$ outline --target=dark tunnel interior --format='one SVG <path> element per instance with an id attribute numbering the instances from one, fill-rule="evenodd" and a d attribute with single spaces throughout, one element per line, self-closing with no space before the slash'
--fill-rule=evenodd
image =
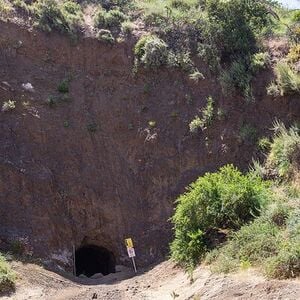
<path id="1" fill-rule="evenodd" d="M 76 250 L 75 254 L 76 276 L 78 276 L 82 274 L 89 277 L 97 273 L 102 273 L 103 275 L 107 275 L 111 273 L 115 273 L 115 263 L 116 265 L 114 254 L 107 249 L 106 248 L 93 245 L 85 245 Z"/>

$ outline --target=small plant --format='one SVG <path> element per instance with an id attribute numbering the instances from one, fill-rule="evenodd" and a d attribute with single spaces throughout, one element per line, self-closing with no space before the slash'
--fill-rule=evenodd
<path id="1" fill-rule="evenodd" d="M 68 79 L 64 79 L 64 80 L 60 82 L 57 89 L 59 92 L 64 94 L 69 93 L 69 81 Z"/>
<path id="2" fill-rule="evenodd" d="M 207 99 L 207 104 L 201 111 L 202 116 L 201 117 L 197 116 L 189 123 L 190 132 L 194 133 L 198 131 L 198 129 L 205 130 L 211 123 L 213 119 L 214 106 L 214 102 L 211 96 L 210 95 Z"/>
<path id="3" fill-rule="evenodd" d="M 243 142 L 248 143 L 254 144 L 256 142 L 257 138 L 257 131 L 255 127 L 254 127 L 250 124 L 245 123 L 245 124 L 242 125 L 239 132 L 239 137 Z"/>
<path id="4" fill-rule="evenodd" d="M 130 21 L 127 20 L 125 21 L 121 24 L 121 30 L 123 34 L 128 35 L 132 34 L 132 33 L 134 29 L 134 24 Z"/>
<path id="5" fill-rule="evenodd" d="M 263 137 L 259 139 L 258 142 L 258 148 L 263 151 L 266 151 L 270 149 L 271 143 L 270 139 L 266 137 Z"/>
<path id="6" fill-rule="evenodd" d="M 5 101 L 2 106 L 2 112 L 6 112 L 14 110 L 16 106 L 15 105 L 16 101 L 8 100 L 9 101 Z"/>
<path id="7" fill-rule="evenodd" d="M 111 31 L 109 30 L 102 29 L 98 31 L 97 35 L 97 39 L 103 41 L 107 42 L 111 44 L 113 44 L 115 41 L 114 37 L 112 35 Z"/>
<path id="8" fill-rule="evenodd" d="M 46 102 L 49 106 L 50 108 L 54 108 L 56 106 L 57 102 L 57 98 L 55 96 L 51 95 L 47 98 Z"/>
<path id="9" fill-rule="evenodd" d="M 167 64 L 168 58 L 168 47 L 166 43 L 155 35 L 146 35 L 141 37 L 135 46 L 134 51 L 137 63 L 141 64 L 145 67 L 149 68 L 158 67 Z"/>
<path id="10" fill-rule="evenodd" d="M 251 58 L 250 68 L 253 73 L 257 73 L 260 70 L 266 68 L 266 67 L 270 62 L 270 56 L 268 52 L 261 52 L 254 54 Z"/>
<path id="11" fill-rule="evenodd" d="M 5 259 L 3 255 L 0 254 L 0 294 L 8 292 L 13 291 L 15 287 L 16 276 L 14 272 L 11 269 L 9 265 Z"/>
<path id="12" fill-rule="evenodd" d="M 288 129 L 284 125 L 284 124 L 277 121 L 274 125 L 275 136 L 271 145 L 270 153 L 267 158 L 267 167 L 272 170 L 272 172 L 283 178 L 288 178 L 298 171 L 297 168 L 297 164 L 292 163 L 295 159 L 300 150 L 300 140 L 299 129 L 294 126 Z"/>
<path id="13" fill-rule="evenodd" d="M 292 69 L 287 63 L 283 62 L 279 62 L 275 68 L 276 82 L 277 85 L 280 92 L 281 97 L 282 96 L 290 94 L 300 93 L 300 75 L 298 74 L 294 71 Z"/>
<path id="14" fill-rule="evenodd" d="M 63 125 L 65 128 L 69 128 L 70 126 L 70 125 L 69 121 L 65 120 L 63 124 Z"/>
<path id="15" fill-rule="evenodd" d="M 300 61 L 300 44 L 296 44 L 298 45 L 295 45 L 291 47 L 287 56 L 287 58 L 288 62 L 292 63 L 296 63 Z"/>
<path id="16" fill-rule="evenodd" d="M 56 30 L 63 33 L 67 33 L 73 35 L 77 30 L 80 25 L 82 18 L 82 13 L 80 5 L 72 1 L 65 1 L 59 2 L 55 0 L 39 0 L 33 3 L 33 10 L 36 21 L 37 26 L 43 30 L 49 32 Z"/>
<path id="17" fill-rule="evenodd" d="M 95 19 L 95 26 L 99 28 L 100 29 L 108 29 L 119 28 L 123 22 L 127 20 L 127 16 L 122 12 L 118 9 L 113 9 L 108 11 L 102 10 L 101 10 L 96 14 Z"/>
<path id="18" fill-rule="evenodd" d="M 204 80 L 205 78 L 203 74 L 197 70 L 197 71 L 194 72 L 189 75 L 189 78 L 194 81 L 197 82 L 199 82 L 199 80 Z"/>
<path id="19" fill-rule="evenodd" d="M 220 107 L 217 109 L 217 116 L 218 120 L 221 120 L 219 121 L 226 119 L 227 113 L 227 112 L 224 108 Z"/>
<path id="20" fill-rule="evenodd" d="M 98 128 L 98 125 L 95 123 L 89 123 L 87 126 L 87 130 L 92 133 L 96 132 Z"/>
<path id="21" fill-rule="evenodd" d="M 276 97 L 280 96 L 280 90 L 277 84 L 273 81 L 272 81 L 267 88 L 267 94 L 271 96 Z"/>

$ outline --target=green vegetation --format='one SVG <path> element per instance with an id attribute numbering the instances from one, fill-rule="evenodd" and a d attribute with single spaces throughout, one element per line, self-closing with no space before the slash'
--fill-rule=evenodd
<path id="1" fill-rule="evenodd" d="M 15 283 L 16 277 L 15 273 L 12 271 L 9 265 L 6 260 L 2 254 L 0 254 L 0 294 L 5 293 L 12 291 L 15 287 Z"/>
<path id="2" fill-rule="evenodd" d="M 276 67 L 275 68 L 276 81 L 271 83 L 267 89 L 268 94 L 275 96 L 279 95 L 283 96 L 291 94 L 300 93 L 300 75 L 293 70 L 291 66 L 284 62 L 278 62 Z"/>
<path id="3" fill-rule="evenodd" d="M 261 207 L 263 207 L 270 197 L 268 187 L 268 183 L 263 182 L 260 178 L 252 174 L 244 175 L 231 165 L 221 168 L 217 173 L 207 173 L 189 186 L 187 192 L 178 198 L 176 211 L 172 219 L 175 231 L 175 238 L 171 245 L 171 253 L 173 259 L 188 268 L 192 268 L 196 266 L 204 256 L 209 247 L 208 240 L 210 231 L 217 228 L 225 228 L 236 229 L 253 219 L 254 216 L 259 215 Z"/>
<path id="4" fill-rule="evenodd" d="M 56 30 L 63 33 L 74 34 L 78 31 L 80 24 L 82 20 L 82 13 L 81 6 L 75 2 L 71 0 L 59 2 L 55 0 L 39 0 L 35 1 L 31 8 L 35 18 L 37 26 L 43 30 L 49 32 Z"/>
<path id="5" fill-rule="evenodd" d="M 299 217 L 300 211 L 299 198 L 294 198 L 286 194 L 286 191 L 280 190 L 275 191 L 279 196 L 275 197 L 272 203 L 267 206 L 259 217 L 249 224 L 244 226 L 238 231 L 232 234 L 228 243 L 219 249 L 212 251 L 207 257 L 207 263 L 213 263 L 212 268 L 214 271 L 227 273 L 228 272 L 237 270 L 242 267 L 245 263 L 249 266 L 261 266 L 267 277 L 286 278 L 296 277 L 300 275 L 300 262 Z M 294 208 L 296 202 L 298 206 Z"/>
<path id="6" fill-rule="evenodd" d="M 122 23 L 123 22 L 127 20 L 127 16 L 122 12 L 118 9 L 113 9 L 108 11 L 108 12 L 104 10 L 100 10 L 95 17 L 95 26 L 101 29 L 119 29 Z"/>
<path id="7" fill-rule="evenodd" d="M 295 126 L 288 129 L 282 123 L 276 122 L 274 126 L 275 134 L 271 142 L 267 137 L 259 140 L 260 147 L 269 151 L 264 165 L 254 162 L 254 168 L 244 176 L 234 166 L 224 166 L 219 172 L 206 174 L 190 185 L 186 193 L 178 198 L 175 213 L 172 218 L 175 232 L 175 238 L 171 245 L 171 254 L 173 259 L 188 269 L 192 269 L 202 260 L 211 265 L 213 271 L 226 273 L 252 267 L 260 267 L 266 276 L 273 278 L 293 278 L 300 275 L 300 195 L 299 180 L 300 166 L 299 162 L 300 144 L 299 128 Z M 227 241 L 222 244 L 210 241 L 210 234 L 214 237 L 218 233 L 227 234 Z M 269 176 L 274 179 L 273 183 L 262 179 Z"/>
<path id="8" fill-rule="evenodd" d="M 136 57 L 136 62 L 146 67 L 156 67 L 161 66 L 167 64 L 168 56 L 167 46 L 166 43 L 154 35 L 146 35 L 141 37 L 135 46 L 134 52 Z"/>
<path id="9" fill-rule="evenodd" d="M 288 129 L 282 123 L 276 122 L 274 125 L 275 136 L 271 145 L 269 154 L 267 158 L 266 167 L 274 173 L 281 178 L 289 178 L 299 171 L 297 163 L 297 157 L 300 152 L 300 131 L 298 127 L 294 126 Z"/>
<path id="10" fill-rule="evenodd" d="M 59 83 L 58 88 L 57 88 L 60 93 L 64 94 L 69 93 L 69 80 L 67 79 L 65 79 Z"/>
<path id="11" fill-rule="evenodd" d="M 210 95 L 207 99 L 207 103 L 205 107 L 201 110 L 201 117 L 197 116 L 190 122 L 189 126 L 190 132 L 194 133 L 198 131 L 199 129 L 204 130 L 211 124 L 214 116 L 214 102 L 211 96 Z"/>
<path id="12" fill-rule="evenodd" d="M 256 142 L 257 138 L 257 129 L 252 125 L 248 123 L 246 123 L 242 125 L 239 132 L 239 136 L 240 140 L 244 142 L 244 143 L 248 143 L 253 144 Z"/>

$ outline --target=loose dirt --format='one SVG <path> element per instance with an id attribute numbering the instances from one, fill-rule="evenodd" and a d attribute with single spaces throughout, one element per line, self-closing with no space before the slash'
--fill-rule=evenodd
<path id="1" fill-rule="evenodd" d="M 119 267 L 119 272 L 109 275 L 97 280 L 87 279 L 81 279 L 68 275 L 62 276 L 44 269 L 37 265 L 14 262 L 12 265 L 18 276 L 16 291 L 14 294 L 4 297 L 3 300 L 9 299 L 22 300 L 32 299 L 59 300 L 84 300 L 88 299 L 119 300 L 134 299 L 132 300 L 152 299 L 163 300 L 176 299 L 180 300 L 197 299 L 220 299 L 224 300 L 239 299 L 260 299 L 269 300 L 278 299 L 293 300 L 300 299 L 300 280 L 286 281 L 272 280 L 268 281 L 252 269 L 231 275 L 220 275 L 212 274 L 208 268 L 202 266 L 195 270 L 193 277 L 193 281 L 179 268 L 169 261 L 166 261 L 147 270 L 140 270 L 136 276 L 130 268 L 123 267 Z"/>

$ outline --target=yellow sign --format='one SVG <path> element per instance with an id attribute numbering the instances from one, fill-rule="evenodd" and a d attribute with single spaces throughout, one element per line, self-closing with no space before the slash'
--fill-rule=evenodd
<path id="1" fill-rule="evenodd" d="M 125 243 L 127 248 L 133 248 L 133 242 L 131 238 L 127 238 L 126 240 L 125 238 Z"/>

